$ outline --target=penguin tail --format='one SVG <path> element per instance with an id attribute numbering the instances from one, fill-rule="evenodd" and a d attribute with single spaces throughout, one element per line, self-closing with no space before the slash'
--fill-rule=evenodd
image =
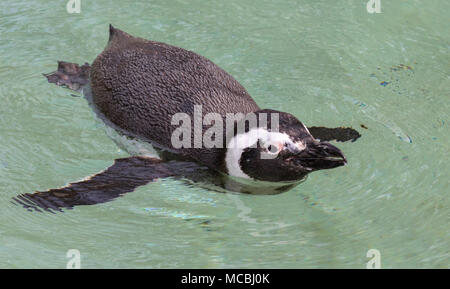
<path id="1" fill-rule="evenodd" d="M 54 83 L 59 86 L 63 86 L 75 91 L 81 91 L 82 87 L 89 83 L 90 66 L 89 66 L 88 62 L 81 66 L 75 63 L 71 63 L 62 61 L 58 61 L 58 66 L 57 71 L 51 72 L 52 73 L 43 74 L 47 79 L 49 83 Z"/>

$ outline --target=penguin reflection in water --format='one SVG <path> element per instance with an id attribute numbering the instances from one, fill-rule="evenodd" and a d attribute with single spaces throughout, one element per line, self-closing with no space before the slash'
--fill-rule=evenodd
<path id="1" fill-rule="evenodd" d="M 50 83 L 82 92 L 99 118 L 106 124 L 107 130 L 117 144 L 129 152 L 132 156 L 116 160 L 112 166 L 95 175 L 63 187 L 42 192 L 27 193 L 17 196 L 13 200 L 30 209 L 54 211 L 81 205 L 91 205 L 109 201 L 150 182 L 165 177 L 179 178 L 202 185 L 212 190 L 262 194 L 275 194 L 291 189 L 304 179 L 307 174 L 317 170 L 335 168 L 346 164 L 346 159 L 339 149 L 326 141 L 355 141 L 361 134 L 350 128 L 307 127 L 291 114 L 259 107 L 244 88 L 231 76 L 209 60 L 193 52 L 169 45 L 132 36 L 110 25 L 109 43 L 92 64 L 80 65 L 59 61 L 57 71 L 45 75 Z M 173 124 L 174 115 L 181 114 L 189 117 L 192 121 L 191 129 L 200 129 L 202 137 L 214 123 L 195 125 L 195 108 L 201 106 L 201 117 L 212 114 L 226 119 L 227 114 L 242 116 L 254 114 L 257 126 L 252 126 L 246 117 L 236 117 L 230 125 L 224 125 L 222 144 L 213 147 L 195 146 L 193 141 L 189 144 L 181 147 L 171 140 L 179 126 Z M 188 134 L 194 138 L 198 131 Z M 136 143 L 142 148 L 135 151 Z M 217 136 L 212 138 L 217 143 Z"/>

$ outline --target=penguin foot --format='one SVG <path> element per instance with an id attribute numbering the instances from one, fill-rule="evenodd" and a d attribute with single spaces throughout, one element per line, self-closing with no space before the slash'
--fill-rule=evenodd
<path id="1" fill-rule="evenodd" d="M 71 63 L 62 61 L 58 61 L 58 70 L 47 74 L 43 74 L 47 79 L 49 83 L 54 83 L 59 86 L 63 86 L 75 91 L 80 91 L 84 85 L 88 84 L 89 80 L 90 67 L 88 63 L 81 66 L 75 63 Z"/>

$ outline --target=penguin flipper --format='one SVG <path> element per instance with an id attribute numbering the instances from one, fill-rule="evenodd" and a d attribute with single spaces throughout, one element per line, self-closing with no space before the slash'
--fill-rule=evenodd
<path id="1" fill-rule="evenodd" d="M 343 142 L 351 140 L 353 142 L 357 140 L 362 135 L 358 131 L 352 128 L 348 127 L 327 128 L 325 127 L 307 127 L 313 137 L 322 141 L 330 141 L 335 140 L 339 142 Z"/>
<path id="2" fill-rule="evenodd" d="M 134 191 L 138 187 L 161 178 L 170 177 L 175 177 L 187 175 L 198 169 L 204 167 L 192 162 L 177 162 L 175 161 L 165 162 L 159 159 L 135 156 L 126 158 L 116 159 L 113 165 L 101 172 L 78 182 L 72 183 L 64 187 L 41 192 L 27 193 L 19 195 L 12 200 L 30 210 L 43 211 L 62 211 L 63 208 L 67 209 L 71 209 L 75 206 L 84 205 L 92 205 L 107 202 L 121 196 L 126 193 Z"/>
<path id="3" fill-rule="evenodd" d="M 75 91 L 80 91 L 82 87 L 89 83 L 89 79 L 90 67 L 88 62 L 81 66 L 75 63 L 71 63 L 62 61 L 58 61 L 58 66 L 57 71 L 51 72 L 52 73 L 43 74 L 47 79 L 49 83 L 54 83 L 59 86 L 63 86 Z"/>

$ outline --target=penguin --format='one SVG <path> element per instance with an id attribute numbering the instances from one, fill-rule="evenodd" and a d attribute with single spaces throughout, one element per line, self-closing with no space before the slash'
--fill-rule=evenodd
<path id="1" fill-rule="evenodd" d="M 66 186 L 41 192 L 20 194 L 13 200 L 29 209 L 53 211 L 72 208 L 79 205 L 89 205 L 107 202 L 157 179 L 171 177 L 201 182 L 209 178 L 211 183 L 227 190 L 252 193 L 252 188 L 259 192 L 279 193 L 290 189 L 305 179 L 306 175 L 317 170 L 336 168 L 345 165 L 347 161 L 342 151 L 328 141 L 354 141 L 362 135 L 350 127 L 327 128 L 323 127 L 307 127 L 292 114 L 270 109 L 261 109 L 241 84 L 225 71 L 203 56 L 178 47 L 133 36 L 110 25 L 108 42 L 105 48 L 91 64 L 78 65 L 74 63 L 59 61 L 57 71 L 44 75 L 48 82 L 80 92 L 85 96 L 96 115 L 121 138 L 150 145 L 157 155 L 134 153 L 128 158 L 117 159 L 112 166 L 97 174 Z M 216 145 L 206 145 L 203 140 L 208 140 Z M 176 116 L 180 116 L 185 122 L 177 121 Z"/>

